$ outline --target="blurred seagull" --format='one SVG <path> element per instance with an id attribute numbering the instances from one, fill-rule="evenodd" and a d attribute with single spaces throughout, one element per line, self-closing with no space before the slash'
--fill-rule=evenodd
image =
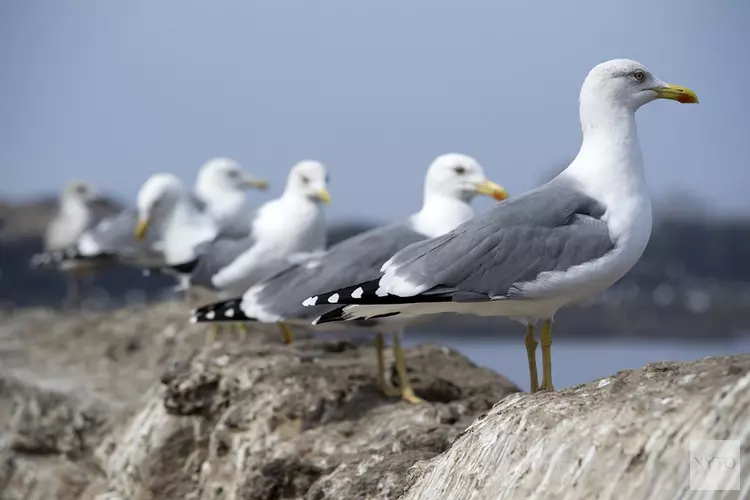
<path id="1" fill-rule="evenodd" d="M 158 269 L 178 262 L 170 262 L 164 255 L 160 232 L 156 232 L 146 237 L 146 226 L 142 228 L 143 237 L 137 238 L 134 229 L 139 222 L 138 209 L 126 209 L 118 214 L 103 220 L 82 234 L 68 247 L 35 256 L 32 260 L 32 265 L 41 265 L 63 261 L 87 261 L 92 264 L 118 262 L 133 265 L 147 269 Z M 195 213 L 203 214 L 212 219 L 218 230 L 224 228 L 229 232 L 239 231 L 237 221 L 244 212 L 245 192 L 248 188 L 267 189 L 267 182 L 245 172 L 236 161 L 226 158 L 215 158 L 203 165 L 198 174 L 194 193 L 185 192 L 180 181 L 180 196 L 184 203 L 189 204 Z M 157 174 L 151 178 L 162 177 L 167 174 Z M 150 183 L 150 178 L 143 186 Z"/>
<path id="2" fill-rule="evenodd" d="M 60 196 L 57 215 L 48 224 L 44 238 L 44 251 L 48 253 L 63 251 L 75 243 L 79 237 L 92 227 L 99 218 L 96 209 L 101 200 L 93 188 L 87 183 L 80 181 L 72 181 L 66 185 Z M 67 290 L 66 297 L 66 303 L 71 306 L 80 306 L 82 295 L 83 279 L 91 267 L 82 262 L 60 262 L 57 267 L 65 273 Z"/>

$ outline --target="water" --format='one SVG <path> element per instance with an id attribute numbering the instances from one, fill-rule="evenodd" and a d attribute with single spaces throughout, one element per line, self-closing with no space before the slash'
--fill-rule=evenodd
<path id="1" fill-rule="evenodd" d="M 615 374 L 618 370 L 639 368 L 647 363 L 663 361 L 692 361 L 707 356 L 721 356 L 745 353 L 750 353 L 750 334 L 736 337 L 694 340 L 661 338 L 618 341 L 610 338 L 601 340 L 587 339 L 554 338 L 552 347 L 553 381 L 557 389 L 590 381 Z M 516 340 L 487 336 L 464 338 L 457 336 L 442 336 L 436 342 L 455 349 L 468 357 L 477 364 L 494 370 L 509 378 L 523 389 L 528 390 L 528 370 L 526 353 L 522 332 Z M 406 346 L 430 341 L 427 335 L 411 336 L 407 334 L 404 339 Z M 539 375 L 541 379 L 541 353 L 537 350 Z"/>

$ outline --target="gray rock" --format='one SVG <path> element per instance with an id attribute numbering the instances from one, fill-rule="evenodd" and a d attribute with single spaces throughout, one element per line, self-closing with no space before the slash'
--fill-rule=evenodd
<path id="1" fill-rule="evenodd" d="M 0 319 L 0 378 L 14 382 L 0 386 L 0 415 L 24 415 L 1 429 L 0 484 L 7 484 L 0 498 L 123 499 L 178 498 L 192 499 L 235 498 L 267 499 L 300 498 L 396 498 L 403 493 L 409 466 L 444 452 L 459 433 L 494 402 L 519 389 L 497 373 L 476 366 L 454 351 L 433 344 L 406 350 L 415 392 L 430 402 L 416 406 L 381 396 L 375 385 L 374 349 L 346 341 L 324 341 L 301 337 L 293 346 L 282 345 L 275 329 L 252 331 L 243 342 L 227 337 L 210 346 L 203 346 L 204 328 L 187 324 L 184 305 L 168 303 L 149 308 L 130 308 L 111 314 L 58 315 L 42 311 L 22 312 Z"/>
<path id="2" fill-rule="evenodd" d="M 690 363 L 653 363 L 639 370 L 623 371 L 611 377 L 553 393 L 515 394 L 502 400 L 470 426 L 447 452 L 430 461 L 418 463 L 409 473 L 409 487 L 402 500 L 432 499 L 471 500 L 536 499 L 637 499 L 750 498 L 750 370 L 750 354 L 728 357 L 707 358 Z M 689 442 L 693 440 L 737 439 L 742 445 L 742 491 L 711 492 L 689 491 Z"/>
<path id="3" fill-rule="evenodd" d="M 429 402 L 415 406 L 381 396 L 375 385 L 374 349 L 351 341 L 317 340 L 301 335 L 291 347 L 282 344 L 276 329 L 257 327 L 242 340 L 226 335 L 210 346 L 204 345 L 205 327 L 187 324 L 185 304 L 170 302 L 150 307 L 131 307 L 112 313 L 59 314 L 40 309 L 0 315 L 0 496 L 1 500 L 290 499 L 320 500 L 355 499 L 633 499 L 714 498 L 687 491 L 688 445 L 690 439 L 740 439 L 746 458 L 750 445 L 750 355 L 705 359 L 690 363 L 658 363 L 555 393 L 523 394 L 503 376 L 478 367 L 454 351 L 433 344 L 406 350 L 415 391 Z M 749 498 L 748 459 L 744 460 L 743 490 L 715 498 Z"/>

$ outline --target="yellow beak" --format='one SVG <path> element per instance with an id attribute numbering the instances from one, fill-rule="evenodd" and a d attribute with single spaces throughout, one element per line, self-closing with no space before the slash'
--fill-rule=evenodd
<path id="1" fill-rule="evenodd" d="M 490 196 L 499 201 L 502 201 L 508 198 L 508 194 L 505 189 L 501 186 L 489 180 L 486 180 L 476 185 L 476 193 L 483 195 Z"/>
<path id="2" fill-rule="evenodd" d="M 251 177 L 247 177 L 241 183 L 242 187 L 247 188 L 262 190 L 268 190 L 269 184 L 266 180 L 258 178 Z"/>
<path id="3" fill-rule="evenodd" d="M 326 204 L 330 204 L 331 200 L 331 196 L 326 188 L 322 188 L 322 189 L 318 191 L 316 195 L 318 199 L 322 202 Z"/>
<path id="4" fill-rule="evenodd" d="M 137 240 L 143 240 L 146 236 L 147 231 L 149 226 L 149 219 L 140 219 L 137 224 L 135 231 L 135 236 Z"/>
<path id="5" fill-rule="evenodd" d="M 699 101 L 695 92 L 685 87 L 670 84 L 666 84 L 666 86 L 652 89 L 656 94 L 658 98 L 668 99 L 677 101 L 681 103 L 698 103 Z"/>

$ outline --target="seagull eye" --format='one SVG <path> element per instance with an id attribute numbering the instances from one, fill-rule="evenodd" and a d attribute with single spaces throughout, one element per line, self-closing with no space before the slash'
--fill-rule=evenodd
<path id="1" fill-rule="evenodd" d="M 644 80 L 645 76 L 645 72 L 642 70 L 636 70 L 633 74 L 633 79 L 634 77 L 636 81 L 641 82 Z"/>
<path id="2" fill-rule="evenodd" d="M 464 175 L 466 172 L 466 168 L 462 166 L 458 166 L 454 168 L 455 173 L 459 175 Z"/>
<path id="3" fill-rule="evenodd" d="M 229 179 L 230 178 L 234 179 L 237 178 L 239 176 L 239 172 L 232 170 L 228 172 Z"/>
<path id="4" fill-rule="evenodd" d="M 300 176 L 302 183 L 306 185 L 309 184 L 310 180 L 309 178 L 303 175 L 304 176 Z"/>

